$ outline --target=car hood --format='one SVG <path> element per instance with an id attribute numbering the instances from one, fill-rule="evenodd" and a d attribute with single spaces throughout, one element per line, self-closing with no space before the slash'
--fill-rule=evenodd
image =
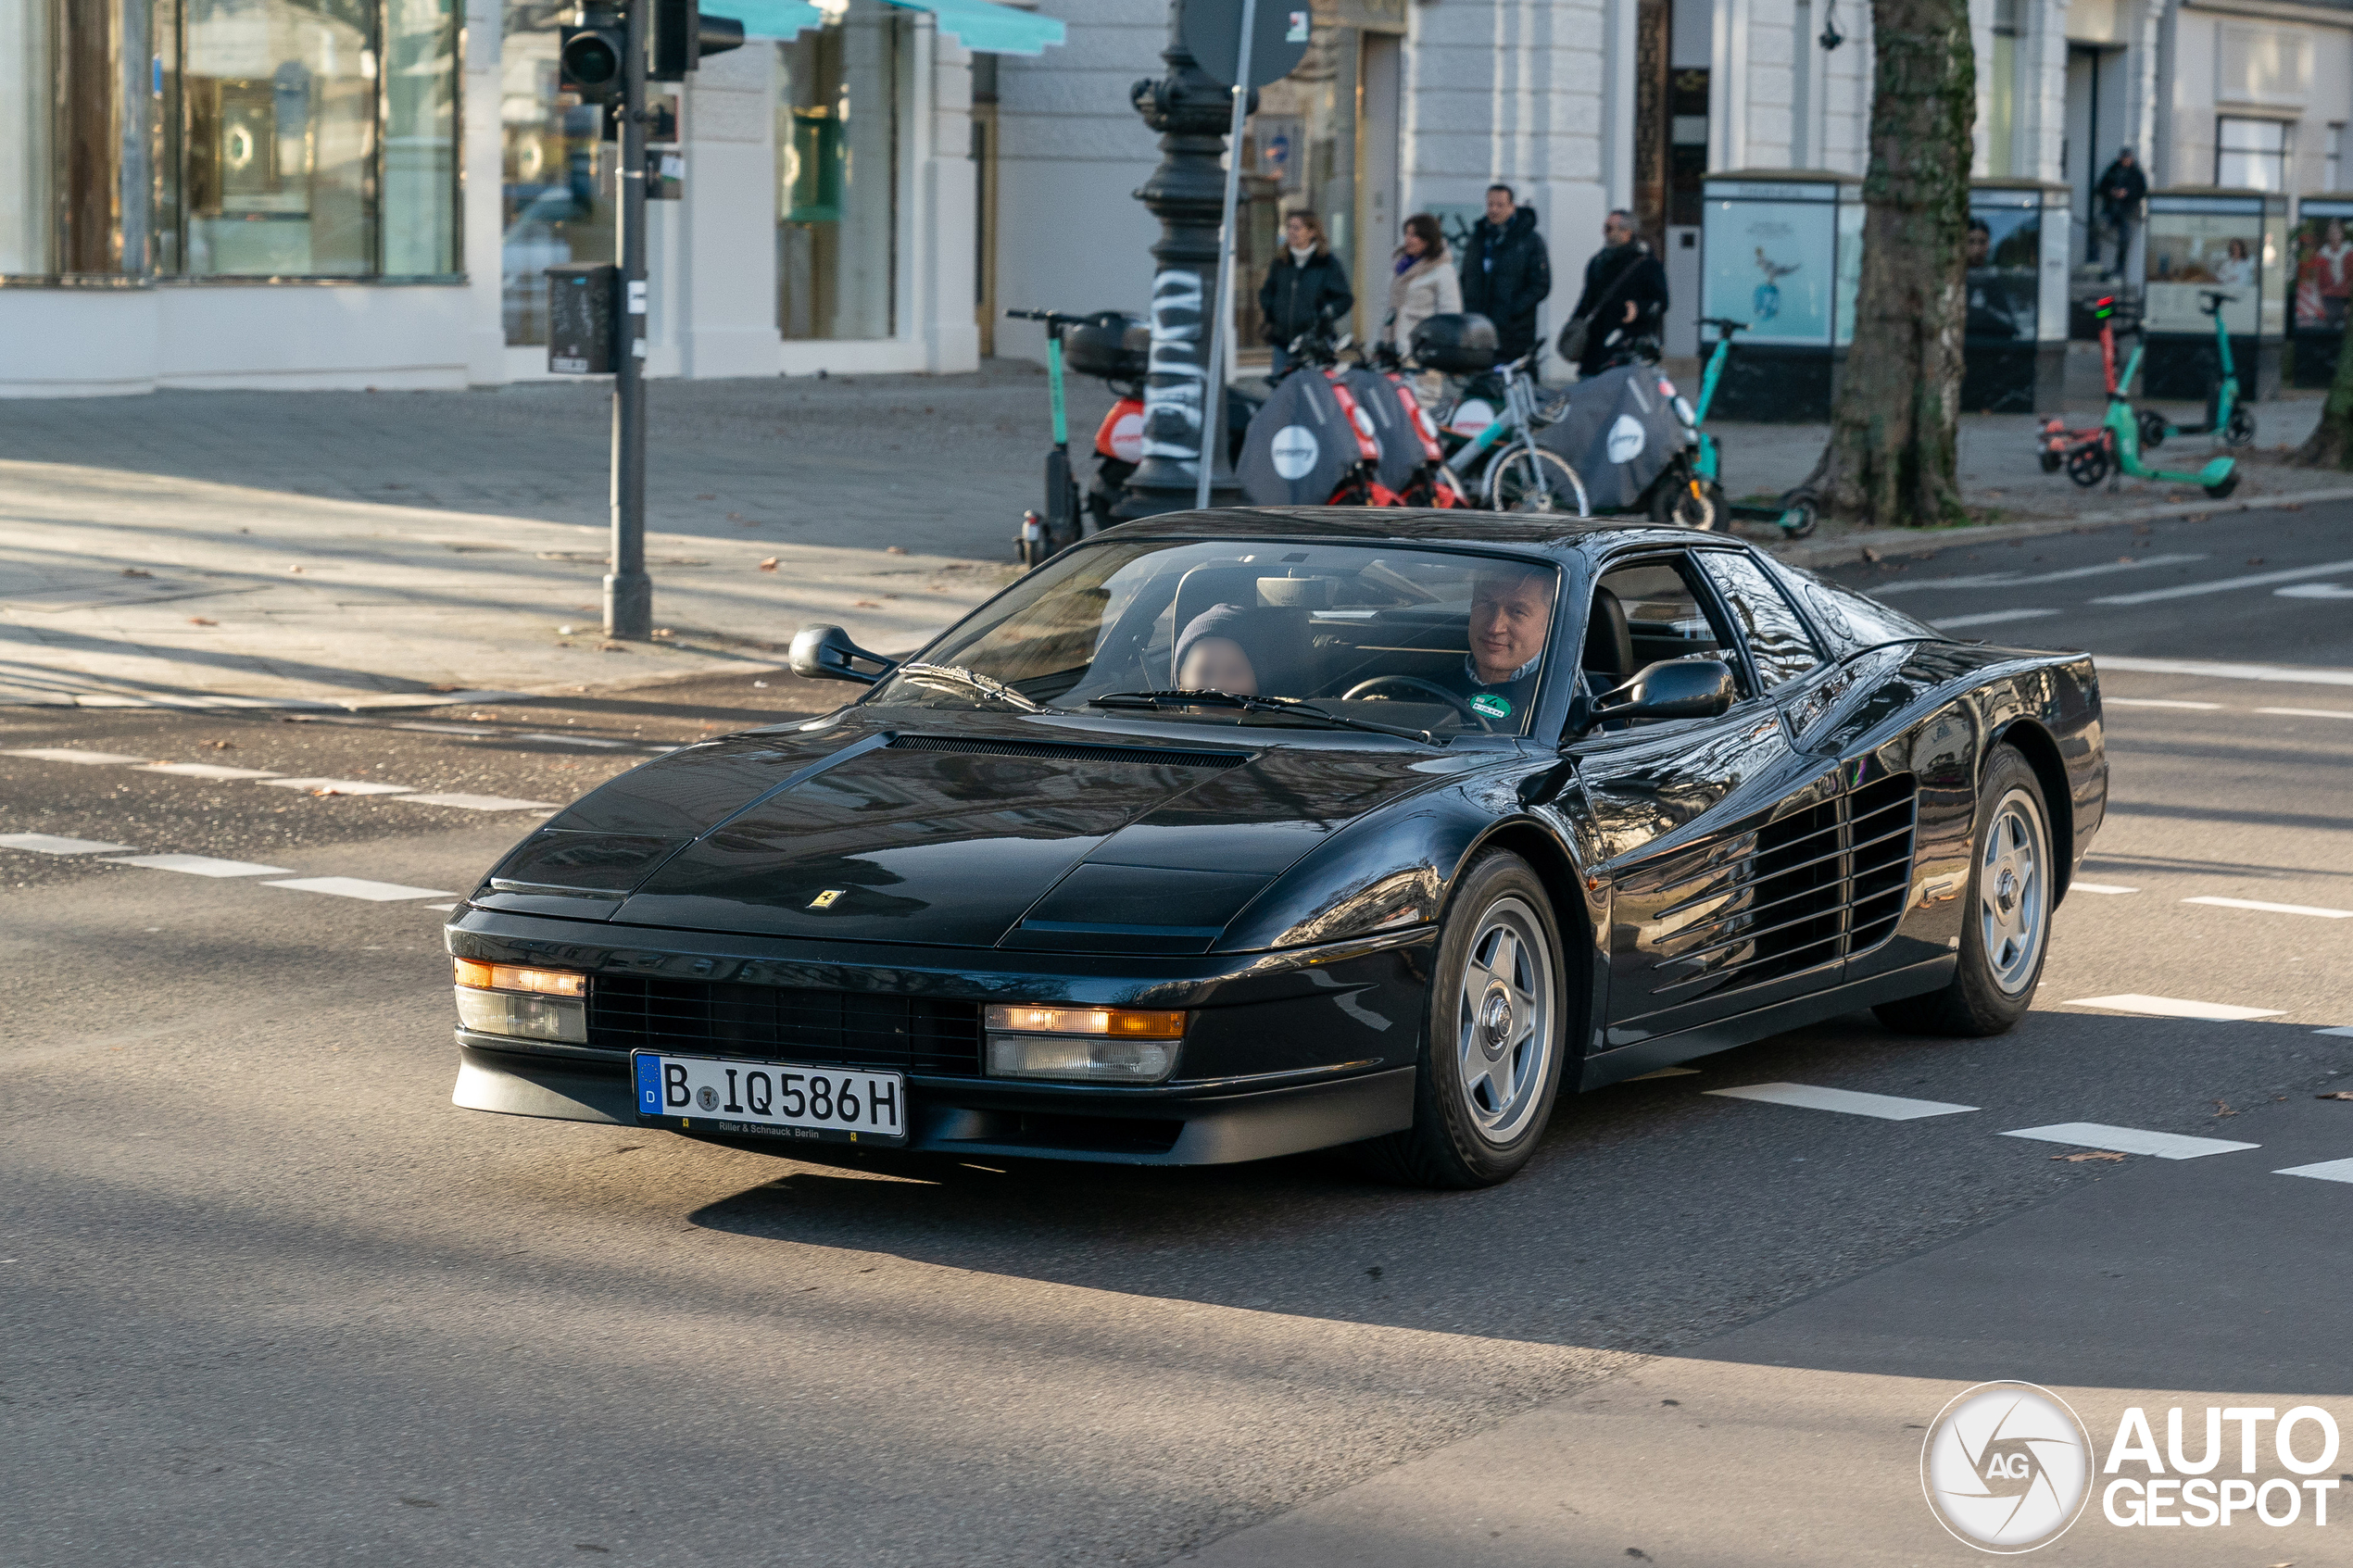
<path id="1" fill-rule="evenodd" d="M 624 774 L 566 809 L 508 856 L 472 901 L 486 907 L 679 928 L 875 942 L 1138 952 L 1201 952 L 1275 875 L 1375 805 L 1460 771 L 1461 760 L 1422 751 L 1265 744 L 1183 746 L 1029 740 L 995 734 L 834 731 L 821 734 L 752 734 L 688 748 Z"/>

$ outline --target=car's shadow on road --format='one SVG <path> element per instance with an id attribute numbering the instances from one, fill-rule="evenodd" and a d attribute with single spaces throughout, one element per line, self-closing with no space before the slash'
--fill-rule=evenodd
<path id="1" fill-rule="evenodd" d="M 747 1237 L 856 1251 L 1106 1291 L 1461 1333 L 1631 1349 L 1672 1349 L 2078 1187 L 2117 1167 L 2059 1160 L 2051 1146 L 1998 1136 L 2007 1128 L 2082 1120 L 2233 1137 L 2213 1102 L 2259 1103 L 2281 1072 L 2318 1073 L 2337 1052 L 2306 1052 L 2310 1031 L 2038 1012 L 2006 1037 L 1962 1041 L 1901 1037 L 1862 1014 L 1705 1059 L 1699 1073 L 1621 1085 L 1566 1102 L 1535 1161 L 1505 1186 L 1466 1194 L 1408 1191 L 1369 1183 L 1338 1152 L 1231 1167 L 1169 1171 L 999 1159 L 867 1155 L 820 1166 L 798 1159 L 774 1179 L 698 1210 L 691 1223 Z M 1894 1123 L 1730 1099 L 1705 1089 L 1790 1080 L 1975 1106 L 1981 1113 Z"/>

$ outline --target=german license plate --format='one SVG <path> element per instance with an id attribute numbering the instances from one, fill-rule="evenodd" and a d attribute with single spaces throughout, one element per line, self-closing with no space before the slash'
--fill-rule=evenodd
<path id="1" fill-rule="evenodd" d="M 748 1134 L 788 1138 L 899 1146 L 906 1141 L 904 1079 L 898 1073 L 752 1060 L 634 1052 L 633 1071 L 639 1123 L 686 1131 Z"/>

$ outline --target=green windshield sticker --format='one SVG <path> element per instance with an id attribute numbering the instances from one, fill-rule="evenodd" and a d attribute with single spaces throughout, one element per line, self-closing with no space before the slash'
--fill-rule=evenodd
<path id="1" fill-rule="evenodd" d="M 1469 698 L 1469 706 L 1477 712 L 1487 717 L 1500 719 L 1507 717 L 1511 711 L 1511 703 L 1502 696 L 1490 694 L 1479 694 Z"/>

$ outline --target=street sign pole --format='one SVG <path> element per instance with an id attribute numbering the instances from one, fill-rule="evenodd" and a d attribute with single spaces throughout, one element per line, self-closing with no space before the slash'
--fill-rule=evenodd
<path id="1" fill-rule="evenodd" d="M 653 0 L 627 0 L 619 129 L 620 256 L 622 285 L 614 383 L 610 504 L 612 546 L 603 594 L 606 634 L 616 639 L 648 640 L 652 632 L 651 584 L 645 568 L 645 483 L 647 441 L 644 377 L 647 298 L 646 131 L 648 16 Z"/>
<path id="2" fill-rule="evenodd" d="M 1204 386 L 1196 507 L 1204 509 L 1210 507 L 1215 443 L 1222 438 L 1226 406 L 1224 349 L 1233 313 L 1232 295 L 1235 269 L 1237 212 L 1248 103 L 1252 92 L 1251 70 L 1258 0 L 1242 0 L 1236 82 L 1232 89 L 1233 99 L 1221 222 L 1217 282 L 1205 328 L 1210 337 Z"/>

